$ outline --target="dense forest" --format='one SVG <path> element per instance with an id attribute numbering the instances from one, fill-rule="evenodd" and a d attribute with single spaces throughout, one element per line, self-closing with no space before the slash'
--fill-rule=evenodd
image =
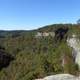
<path id="1" fill-rule="evenodd" d="M 66 39 L 70 37 L 71 37 L 72 34 L 76 34 L 79 39 L 80 37 L 80 25 L 78 24 L 54 24 L 52 25 L 48 25 L 38 29 L 34 30 L 26 31 L 27 30 L 15 31 L 0 31 L 0 80 L 34 80 L 36 78 L 41 78 L 48 75 L 63 73 L 69 73 L 74 75 L 78 75 L 79 73 L 79 69 L 77 64 L 73 62 L 75 61 L 74 60 L 72 56 L 72 48 L 67 45 Z M 46 34 L 48 33 L 52 33 L 50 32 L 54 32 L 55 35 L 53 36 Z M 62 63 L 63 59 L 65 59 L 65 63 L 64 64 Z M 45 35 L 43 36 L 40 34 L 45 33 Z M 39 32 L 39 35 L 37 35 L 38 34 Z M 36 34 L 37 36 L 36 38 Z"/>

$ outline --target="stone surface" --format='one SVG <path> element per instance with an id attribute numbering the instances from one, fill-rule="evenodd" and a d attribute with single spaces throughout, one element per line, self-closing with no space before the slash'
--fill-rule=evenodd
<path id="1" fill-rule="evenodd" d="M 54 75 L 48 76 L 42 79 L 34 79 L 37 80 L 80 80 L 80 78 L 78 77 L 72 76 L 74 75 L 66 74 L 58 74 Z"/>
<path id="2" fill-rule="evenodd" d="M 80 69 L 80 42 L 78 38 L 77 39 L 76 35 L 72 35 L 72 38 L 67 39 L 68 44 L 71 48 L 72 46 L 73 52 L 73 53 L 75 60 L 75 64 L 76 62 L 79 66 Z"/>

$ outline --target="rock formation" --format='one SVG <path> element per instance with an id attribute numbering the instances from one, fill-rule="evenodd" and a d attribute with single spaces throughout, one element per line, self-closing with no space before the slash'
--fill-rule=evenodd
<path id="1" fill-rule="evenodd" d="M 68 74 L 58 74 L 54 75 L 48 76 L 42 79 L 34 79 L 37 80 L 80 80 L 80 77 L 76 77 L 72 75 Z"/>
<path id="2" fill-rule="evenodd" d="M 72 54 L 75 60 L 75 64 L 76 62 L 79 66 L 80 69 L 80 42 L 76 35 L 72 35 L 72 38 L 68 38 L 67 40 L 68 44 L 73 50 Z"/>

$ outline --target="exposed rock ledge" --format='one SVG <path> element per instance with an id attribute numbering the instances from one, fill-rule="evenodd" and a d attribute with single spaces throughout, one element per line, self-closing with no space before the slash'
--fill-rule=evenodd
<path id="1" fill-rule="evenodd" d="M 73 50 L 72 54 L 75 60 L 75 63 L 77 63 L 79 67 L 80 70 L 80 39 L 76 37 L 78 36 L 74 34 L 73 33 L 72 38 L 67 39 L 68 45 L 73 48 Z"/>
<path id="2" fill-rule="evenodd" d="M 53 75 L 45 77 L 42 79 L 34 79 L 37 80 L 80 80 L 80 77 L 78 77 L 68 74 L 55 74 L 57 75 Z"/>

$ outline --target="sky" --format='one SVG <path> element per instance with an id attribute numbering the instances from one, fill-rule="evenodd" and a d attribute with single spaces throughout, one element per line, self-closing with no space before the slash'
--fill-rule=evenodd
<path id="1" fill-rule="evenodd" d="M 76 22 L 80 17 L 80 0 L 0 0 L 0 30 L 29 30 L 36 29 L 43 26 L 52 24 L 61 23 L 76 23 Z"/>

